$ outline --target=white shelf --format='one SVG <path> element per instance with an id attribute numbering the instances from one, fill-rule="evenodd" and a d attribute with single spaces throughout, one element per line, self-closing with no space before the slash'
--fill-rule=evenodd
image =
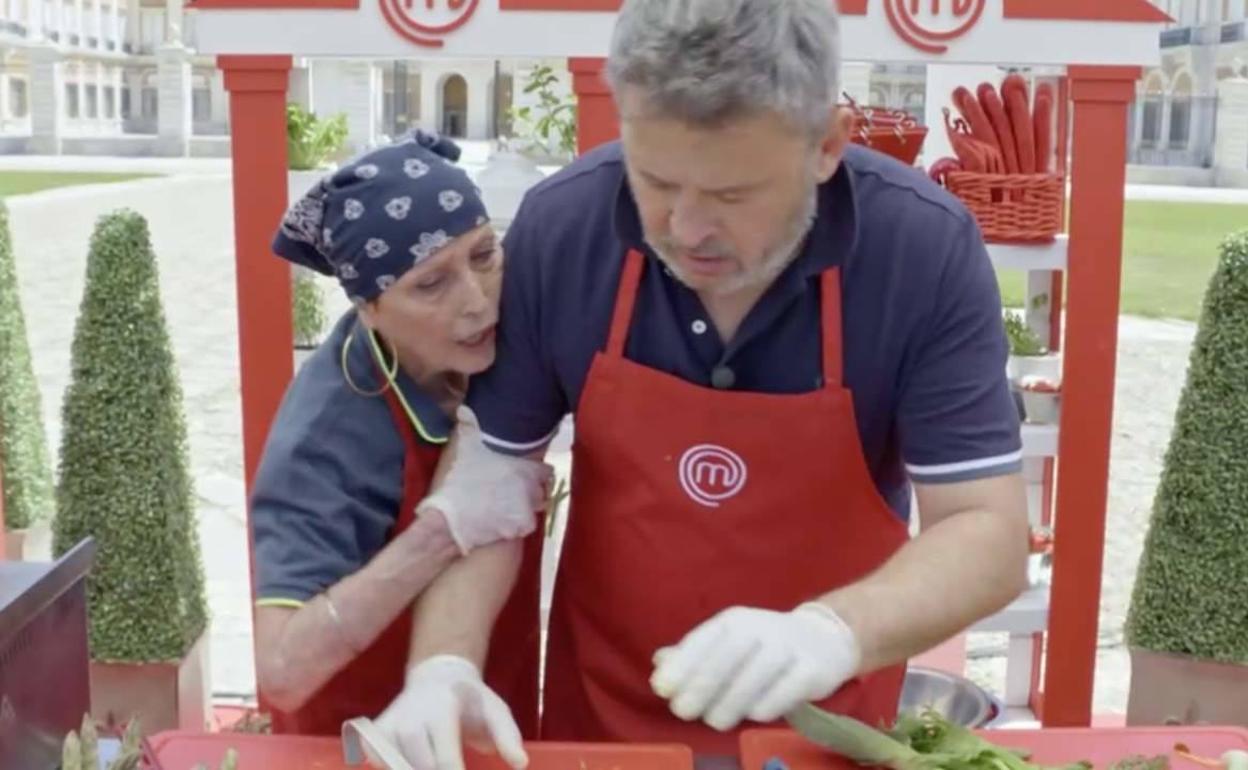
<path id="1" fill-rule="evenodd" d="M 987 244 L 988 253 L 994 265 L 1000 268 L 1034 271 L 1066 271 L 1068 259 L 1068 236 L 1060 233 L 1054 242 L 1034 245 L 1018 244 Z"/>
<path id="2" fill-rule="evenodd" d="M 988 725 L 988 729 L 997 730 L 1032 730 L 1041 728 L 1040 722 L 1028 707 L 1007 707 L 992 723 Z"/>
<path id="3" fill-rule="evenodd" d="M 1059 430 L 1057 425 L 1045 425 L 1024 423 L 1021 427 L 1023 458 L 1053 457 L 1057 456 Z"/>
<path id="4" fill-rule="evenodd" d="M 1028 589 L 1003 611 L 987 618 L 972 626 L 968 631 L 974 633 L 1007 633 L 1017 635 L 1037 633 L 1047 629 L 1049 610 L 1049 585 L 1043 584 Z"/>

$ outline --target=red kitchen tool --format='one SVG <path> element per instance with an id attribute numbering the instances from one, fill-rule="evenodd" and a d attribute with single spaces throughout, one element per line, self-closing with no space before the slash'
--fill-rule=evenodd
<path id="1" fill-rule="evenodd" d="M 1062 728 L 1035 730 L 997 730 L 976 731 L 985 739 L 998 744 L 1030 751 L 1030 762 L 1046 765 L 1061 765 L 1088 760 L 1096 770 L 1105 770 L 1115 763 L 1132 755 L 1170 755 L 1172 770 L 1200 770 L 1199 766 L 1180 757 L 1175 753 L 1175 744 L 1185 744 L 1194 754 L 1216 757 L 1231 749 L 1248 750 L 1248 730 L 1239 728 L 1197 727 L 1168 727 L 1110 728 Z M 769 760 L 778 759 L 791 770 L 861 770 L 857 765 L 827 750 L 793 730 L 768 728 L 742 732 L 741 743 L 743 768 L 762 768 Z"/>
<path id="2" fill-rule="evenodd" d="M 846 93 L 844 97 L 855 118 L 850 139 L 855 143 L 866 146 L 889 155 L 907 165 L 914 165 L 925 141 L 928 129 L 918 123 L 917 119 L 905 111 L 872 106 L 862 107 Z"/>
<path id="3" fill-rule="evenodd" d="M 233 747 L 239 754 L 238 770 L 348 770 L 353 766 L 344 761 L 343 741 L 329 737 L 279 736 L 245 734 L 168 732 L 152 737 L 153 749 L 161 770 L 190 770 L 200 763 L 216 768 L 227 751 Z M 646 744 L 583 744 L 533 743 L 525 746 L 530 759 L 529 770 L 693 770 L 693 756 L 689 747 Z M 470 751 L 465 756 L 467 770 L 506 770 L 506 765 L 497 757 L 480 755 Z"/>

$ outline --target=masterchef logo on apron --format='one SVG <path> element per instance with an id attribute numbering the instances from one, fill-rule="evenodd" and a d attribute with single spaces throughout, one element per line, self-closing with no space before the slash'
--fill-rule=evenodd
<path id="1" fill-rule="evenodd" d="M 745 485 L 747 478 L 747 466 L 740 456 L 727 448 L 709 444 L 702 444 L 689 448 L 682 456 L 678 467 L 679 481 L 684 491 L 694 502 L 707 507 L 718 507 L 720 503 L 737 495 Z"/>

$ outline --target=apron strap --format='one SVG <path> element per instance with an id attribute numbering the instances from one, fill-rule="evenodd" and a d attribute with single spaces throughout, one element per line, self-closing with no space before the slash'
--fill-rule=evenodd
<path id="1" fill-rule="evenodd" d="M 843 372 L 842 351 L 842 312 L 840 272 L 839 268 L 830 268 L 821 274 L 821 328 L 824 386 L 828 389 L 839 389 L 842 385 Z M 644 264 L 644 257 L 638 250 L 630 250 L 627 254 L 616 298 L 606 353 L 616 357 L 623 356 Z"/>
<path id="2" fill-rule="evenodd" d="M 643 254 L 632 248 L 627 254 L 617 294 L 607 347 L 608 354 L 617 357 L 622 357 L 627 339 L 636 298 L 644 263 Z"/>
<path id="3" fill-rule="evenodd" d="M 825 389 L 839 389 L 842 384 L 843 371 L 842 352 L 842 318 L 840 268 L 831 268 L 822 272 L 821 281 L 822 351 Z"/>
<path id="4" fill-rule="evenodd" d="M 404 451 L 402 487 L 400 506 L 393 532 L 396 534 L 405 530 L 415 522 L 415 501 L 410 501 L 411 492 L 408 488 L 416 470 L 414 466 L 419 462 L 417 452 L 419 445 L 419 439 L 410 418 L 396 394 L 394 386 L 386 389 L 383 396 L 391 413 L 393 423 L 403 439 Z"/>

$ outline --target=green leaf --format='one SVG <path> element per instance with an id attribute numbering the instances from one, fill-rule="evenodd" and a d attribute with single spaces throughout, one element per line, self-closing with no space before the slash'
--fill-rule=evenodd
<path id="1" fill-rule="evenodd" d="M 577 111 L 575 96 L 561 93 L 558 77 L 549 65 L 539 65 L 530 72 L 522 89 L 523 93 L 537 96 L 537 104 L 517 108 L 512 111 L 517 137 L 546 150 L 554 147 L 561 155 L 575 158 L 577 147 L 576 139 Z"/>

